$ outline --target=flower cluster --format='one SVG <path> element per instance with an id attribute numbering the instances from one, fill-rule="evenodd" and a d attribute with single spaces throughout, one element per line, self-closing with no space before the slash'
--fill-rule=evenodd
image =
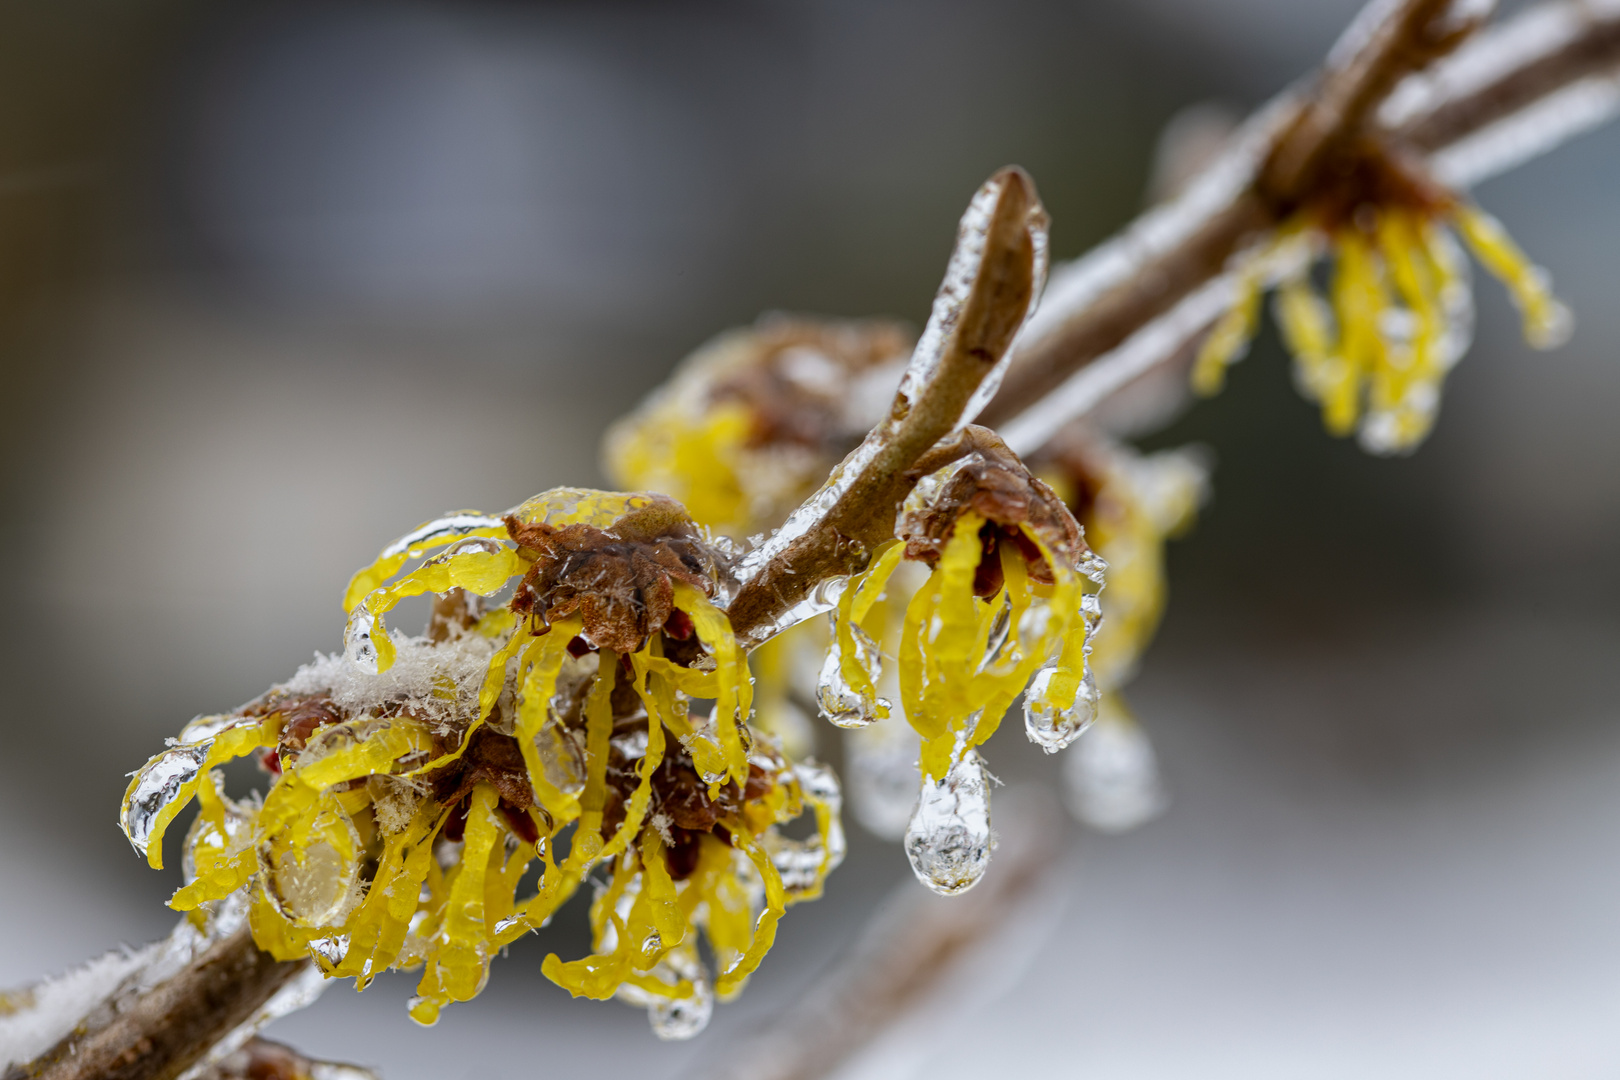
<path id="1" fill-rule="evenodd" d="M 329 976 L 354 976 L 360 988 L 389 967 L 423 969 L 410 1015 L 431 1024 L 444 1004 L 476 996 L 498 949 L 545 924 L 595 869 L 605 882 L 590 911 L 596 951 L 578 960 L 545 959 L 545 974 L 578 996 L 620 996 L 648 1007 L 659 1034 L 678 1038 L 702 1029 L 714 998 L 735 994 L 768 950 L 786 905 L 815 896 L 843 853 L 837 781 L 823 766 L 790 762 L 768 736 L 749 728 L 751 686 L 747 666 L 724 614 L 733 556 L 666 497 L 556 488 L 498 517 L 465 511 L 428 523 L 391 545 L 349 585 L 345 655 L 321 658 L 240 711 L 192 721 L 173 745 L 134 774 L 121 820 L 133 845 L 160 867 L 163 831 L 193 796 L 201 809 L 185 844 L 186 884 L 170 903 L 194 913 L 229 897 L 246 897 L 255 942 L 280 959 L 311 956 Z M 263 800 L 226 798 L 217 766 L 257 754 L 275 778 Z M 385 629 L 385 615 L 407 597 L 435 596 L 428 633 L 410 638 Z M 789 840 L 776 828 L 809 810 L 818 824 L 809 840 Z M 696 947 L 701 932 L 716 963 L 711 976 Z"/>
<path id="2" fill-rule="evenodd" d="M 1522 315 L 1526 340 L 1535 348 L 1553 348 L 1567 337 L 1570 314 L 1551 294 L 1545 272 L 1531 263 L 1495 219 L 1467 200 L 1433 183 L 1413 164 L 1399 160 L 1378 144 L 1366 142 L 1336 171 L 1336 182 L 1326 186 L 1238 268 L 1238 299 L 1205 340 L 1193 368 L 1193 388 L 1207 395 L 1220 390 L 1226 367 L 1241 357 L 1257 327 L 1261 297 L 1269 281 L 1277 278 L 1274 313 L 1285 343 L 1295 360 L 1296 380 L 1303 395 L 1319 404 L 1327 431 L 1340 436 L 1356 431 L 1365 450 L 1385 454 L 1410 452 L 1427 437 L 1437 415 L 1442 381 L 1467 348 L 1472 330 L 1472 294 L 1459 236 L 1480 263 L 1504 283 Z M 1314 263 L 1325 254 L 1333 258 L 1326 298 L 1311 279 Z"/>

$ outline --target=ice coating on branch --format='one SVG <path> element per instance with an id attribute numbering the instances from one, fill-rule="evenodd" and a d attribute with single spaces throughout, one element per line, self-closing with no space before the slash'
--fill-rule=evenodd
<path id="1" fill-rule="evenodd" d="M 1219 275 L 1188 295 L 1166 314 L 1148 323 L 1124 342 L 1071 375 L 1050 392 L 999 428 L 1007 444 L 1019 455 L 1033 455 L 1070 422 L 1084 417 L 1108 398 L 1183 348 L 1230 306 L 1236 295 L 1235 279 L 1229 275 Z"/>
<path id="2" fill-rule="evenodd" d="M 1476 96 L 1511 72 L 1527 69 L 1576 46 L 1582 37 L 1620 18 L 1620 4 L 1612 0 L 1587 0 L 1581 3 L 1546 3 L 1533 6 L 1502 23 L 1485 29 L 1454 53 L 1405 80 L 1385 102 L 1378 116 L 1382 125 L 1390 130 L 1422 130 L 1425 119 L 1448 104 Z M 1468 188 L 1512 168 L 1612 118 L 1620 109 L 1620 86 L 1613 72 L 1598 72 L 1555 91 L 1448 146 L 1437 148 L 1430 165 L 1439 181 L 1458 188 Z"/>
<path id="3" fill-rule="evenodd" d="M 138 951 L 124 949 L 108 953 L 59 975 L 23 989 L 0 992 L 0 1067 L 21 1066 L 37 1057 L 77 1027 L 93 1010 L 146 968 L 164 947 L 164 943 L 156 943 Z"/>
<path id="4" fill-rule="evenodd" d="M 811 530 L 846 493 L 894 436 L 908 413 L 940 371 L 947 350 L 984 264 L 989 229 L 1007 184 L 1029 182 L 1015 173 L 1003 173 L 991 178 L 976 192 L 959 224 L 956 244 L 928 321 L 902 377 L 888 419 L 873 429 L 859 447 L 834 469 L 824 486 L 790 515 L 770 539 L 747 554 L 738 569 L 741 580 L 749 581 L 790 545 Z M 1038 201 L 1033 201 L 1025 226 L 1034 254 L 1032 291 L 1022 321 L 1026 322 L 1043 290 L 1048 260 L 1048 220 Z M 999 386 L 1012 354 L 1009 347 L 986 374 L 949 431 L 958 432 L 978 414 Z"/>
<path id="5" fill-rule="evenodd" d="M 348 1063 L 314 1060 L 284 1045 L 259 1038 L 252 1038 L 231 1053 L 204 1067 L 190 1069 L 184 1076 L 184 1080 L 381 1080 L 377 1073 L 364 1067 Z"/>
<path id="6" fill-rule="evenodd" d="M 1458 188 L 1469 188 L 1543 154 L 1585 132 L 1605 124 L 1620 113 L 1620 78 L 1593 76 L 1574 83 L 1436 153 L 1430 161 L 1436 178 Z"/>
<path id="7" fill-rule="evenodd" d="M 1128 831 L 1160 815 L 1169 803 L 1159 775 L 1157 759 L 1147 735 L 1114 694 L 1104 698 L 1096 720 L 1067 751 L 1063 764 L 1064 792 L 1068 809 L 1079 821 L 1099 831 L 1113 833 Z"/>
<path id="8" fill-rule="evenodd" d="M 312 965 L 291 979 L 246 1021 L 214 1045 L 205 1056 L 180 1076 L 177 1080 L 208 1080 L 220 1066 L 238 1052 L 256 1033 L 275 1020 L 309 1006 L 325 991 L 327 982 L 320 969 Z M 375 1076 L 369 1071 L 346 1065 L 321 1062 L 313 1064 L 309 1080 L 366 1080 Z M 251 1072 L 246 1080 L 257 1080 Z"/>
<path id="9" fill-rule="evenodd" d="M 1143 214 L 1124 232 L 1098 246 L 1079 259 L 1056 266 L 1040 304 L 1013 345 L 1013 366 L 1024 354 L 1038 352 L 1063 335 L 1069 321 L 1092 306 L 1102 296 L 1137 274 L 1150 262 L 1185 245 L 1190 237 L 1228 206 L 1251 181 L 1276 130 L 1291 114 L 1292 100 L 1285 94 L 1250 119 L 1234 136 L 1230 149 L 1218 157 L 1180 196 Z M 1030 454 L 1045 440 L 1011 439 L 1007 425 L 997 425 L 1016 453 Z M 1051 425 L 1052 432 L 1083 409 L 1073 409 Z M 1071 377 L 1071 381 L 1101 363 L 1101 358 Z M 1207 316 L 1194 330 L 1209 325 Z M 1163 359 L 1164 352 L 1158 352 L 1151 362 Z M 1174 310 L 1160 319 L 1174 319 Z"/>
<path id="10" fill-rule="evenodd" d="M 934 302 L 930 317 L 900 383 L 896 399 L 915 403 L 936 376 L 950 340 L 982 269 L 989 232 L 1005 181 L 998 176 L 980 187 L 960 221 L 957 242 Z M 1048 266 L 1048 224 L 1045 213 L 1037 207 L 1027 226 L 1034 248 L 1033 287 L 1025 320 L 1034 311 L 1045 283 Z M 1011 355 L 1010 349 L 981 381 L 949 434 L 958 431 L 974 420 L 1000 386 Z"/>
<path id="11" fill-rule="evenodd" d="M 933 891 L 944 896 L 957 895 L 973 887 L 982 878 L 988 866 L 995 839 L 990 826 L 989 778 L 977 751 L 966 750 L 939 781 L 924 777 L 917 803 L 903 842 L 916 878 Z"/>
<path id="12" fill-rule="evenodd" d="M 1586 3 L 1552 3 L 1533 6 L 1507 21 L 1485 28 L 1457 50 L 1404 79 L 1381 105 L 1377 116 L 1381 126 L 1394 130 L 1416 124 L 1443 104 L 1475 95 L 1512 69 L 1520 68 L 1567 46 L 1596 17 L 1613 17 L 1620 9 L 1613 1 Z"/>

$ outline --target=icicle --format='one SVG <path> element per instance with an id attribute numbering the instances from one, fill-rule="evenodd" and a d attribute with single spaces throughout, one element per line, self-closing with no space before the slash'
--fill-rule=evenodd
<path id="1" fill-rule="evenodd" d="M 683 996 L 652 996 L 647 1006 L 651 1027 L 657 1038 L 668 1041 L 678 1041 L 693 1038 L 706 1028 L 712 1016 L 715 998 L 712 986 L 695 948 L 688 943 L 666 954 L 661 966 L 667 966 L 676 979 L 690 983 L 692 992 Z"/>

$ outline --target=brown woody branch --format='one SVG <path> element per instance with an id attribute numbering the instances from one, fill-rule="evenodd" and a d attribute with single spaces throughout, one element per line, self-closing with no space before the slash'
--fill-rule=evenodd
<path id="1" fill-rule="evenodd" d="M 1612 77 L 1620 65 L 1620 14 L 1610 9 L 1605 18 L 1581 6 L 1561 4 L 1580 28 L 1546 51 L 1529 53 L 1499 72 L 1496 77 L 1466 94 L 1441 101 L 1435 107 L 1401 125 L 1391 134 L 1400 141 L 1428 153 L 1441 150 L 1585 79 L 1593 77 Z M 1544 12 L 1545 6 L 1531 12 Z M 1502 29 L 1510 33 L 1511 25 Z"/>

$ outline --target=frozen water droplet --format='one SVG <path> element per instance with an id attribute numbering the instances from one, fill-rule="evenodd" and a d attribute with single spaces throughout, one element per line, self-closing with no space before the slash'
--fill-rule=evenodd
<path id="1" fill-rule="evenodd" d="M 358 859 L 347 859 L 330 840 L 321 839 L 302 847 L 277 853 L 268 845 L 261 845 L 259 853 L 265 899 L 285 918 L 303 927 L 331 926 L 340 924 L 359 899 L 357 883 L 361 867 Z M 346 815 L 341 815 L 335 826 L 347 832 L 350 850 L 361 850 L 358 834 Z"/>
<path id="2" fill-rule="evenodd" d="M 231 714 L 200 715 L 186 724 L 176 740 L 176 745 L 188 745 L 212 739 L 228 728 L 247 722 L 242 716 Z"/>
<path id="3" fill-rule="evenodd" d="M 1091 670 L 1086 672 L 1077 689 L 1073 702 L 1068 708 L 1059 709 L 1046 700 L 1050 685 L 1058 669 L 1055 665 L 1044 667 L 1037 672 L 1025 693 L 1024 710 L 1027 737 L 1048 753 L 1055 753 L 1073 743 L 1096 719 L 1099 695 Z"/>
<path id="4" fill-rule="evenodd" d="M 924 776 L 918 801 L 903 842 L 917 878 L 939 895 L 957 895 L 973 887 L 982 877 L 988 865 L 993 845 L 990 823 L 989 783 L 982 760 L 976 751 L 969 748 L 940 781 Z"/>
<path id="5" fill-rule="evenodd" d="M 323 967 L 329 970 L 341 963 L 349 948 L 351 938 L 348 934 L 335 934 L 311 940 L 309 944 L 309 951 Z"/>
<path id="6" fill-rule="evenodd" d="M 656 1036 L 662 1040 L 675 1041 L 690 1039 L 704 1030 L 711 1019 L 715 996 L 705 976 L 694 980 L 694 991 L 690 996 L 679 998 L 655 998 L 648 1006 L 649 1021 Z"/>
<path id="7" fill-rule="evenodd" d="M 685 997 L 673 997 L 628 982 L 619 986 L 614 996 L 633 1005 L 646 1007 L 653 1032 L 663 1040 L 686 1040 L 698 1034 L 707 1026 L 713 1011 L 714 995 L 708 972 L 690 939 L 668 952 L 648 973 L 672 992 L 685 980 L 691 991 Z"/>
<path id="8" fill-rule="evenodd" d="M 199 814 L 193 821 L 181 850 L 182 880 L 188 885 L 196 880 L 198 855 L 203 854 L 216 860 L 221 857 L 234 855 L 245 849 L 252 842 L 254 814 L 257 808 L 257 798 L 239 802 L 224 796 L 220 773 L 214 772 L 211 782 L 215 783 L 223 811 L 224 828 L 223 833 L 208 816 Z"/>
<path id="9" fill-rule="evenodd" d="M 863 728 L 888 713 L 891 704 L 874 693 L 864 694 L 849 683 L 844 674 L 841 652 L 837 646 L 835 633 L 833 646 L 829 650 L 820 673 L 817 690 L 817 700 L 823 715 L 837 726 L 844 728 Z M 881 676 L 881 662 L 879 646 L 857 625 L 850 628 L 854 645 L 854 661 L 866 672 L 874 687 Z"/>
<path id="10" fill-rule="evenodd" d="M 1081 614 L 1086 626 L 1088 637 L 1096 633 L 1101 623 L 1103 616 L 1100 595 L 1096 593 L 1088 593 L 1083 595 L 1080 606 Z"/>
<path id="11" fill-rule="evenodd" d="M 765 834 L 764 842 L 773 864 L 781 877 L 784 888 L 791 897 L 817 887 L 825 875 L 841 864 L 848 848 L 841 821 L 842 793 L 837 776 L 829 767 L 814 760 L 793 765 L 794 774 L 807 801 L 822 803 L 831 818 L 825 844 L 819 832 L 801 840 L 786 838 L 774 829 Z"/>
<path id="12" fill-rule="evenodd" d="M 181 789 L 196 778 L 214 743 L 213 737 L 200 742 L 176 746 L 153 758 L 137 772 L 135 781 L 121 808 L 120 826 L 136 851 L 146 857 L 158 815 L 177 798 Z"/>
<path id="13" fill-rule="evenodd" d="M 503 527 L 502 517 L 478 513 L 474 511 L 458 511 L 428 522 L 396 540 L 382 551 L 380 557 L 385 558 L 401 555 L 416 556 L 427 550 L 427 546 L 442 541 L 446 537 L 461 536 L 477 529 Z"/>
<path id="14" fill-rule="evenodd" d="M 1065 755 L 1063 774 L 1066 802 L 1074 817 L 1096 830 L 1113 833 L 1130 830 L 1160 815 L 1169 803 L 1159 775 L 1155 753 L 1145 732 L 1121 707 L 1105 701 L 1097 720 Z"/>
<path id="15" fill-rule="evenodd" d="M 345 655 L 350 662 L 366 673 L 374 675 L 378 673 L 378 656 L 372 636 L 377 621 L 367 608 L 366 603 L 361 603 L 351 612 L 344 634 Z"/>

